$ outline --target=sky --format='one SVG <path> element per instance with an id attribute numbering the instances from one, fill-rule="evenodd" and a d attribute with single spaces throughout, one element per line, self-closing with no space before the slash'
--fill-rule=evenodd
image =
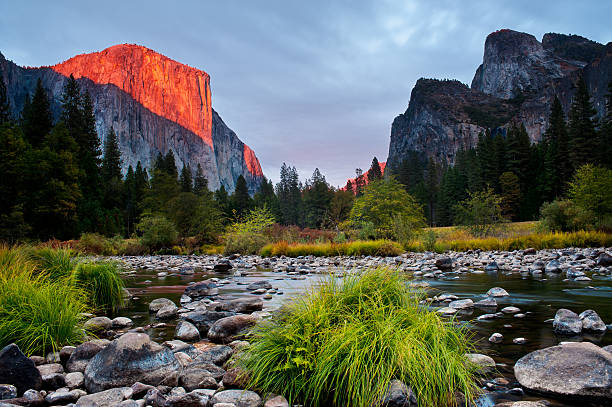
<path id="1" fill-rule="evenodd" d="M 9 59 L 22 66 L 52 65 L 78 54 L 98 51 L 118 43 L 134 43 L 143 45 L 178 61 L 210 73 L 213 107 L 242 140 L 254 150 L 266 175 L 276 182 L 283 162 L 296 167 L 303 181 L 318 167 L 332 185 L 343 185 L 359 166 L 366 171 L 375 155 L 382 162 L 387 158 L 392 120 L 407 109 L 412 88 L 419 77 L 457 79 L 469 85 L 482 57 L 485 37 L 502 27 L 530 33 L 540 40 L 545 32 L 578 34 L 602 43 L 612 42 L 612 1 L 456 0 L 374 0 L 370 1 L 328 0 L 293 1 L 289 0 L 159 1 L 153 0 L 55 1 L 0 0 L 0 51 Z"/>

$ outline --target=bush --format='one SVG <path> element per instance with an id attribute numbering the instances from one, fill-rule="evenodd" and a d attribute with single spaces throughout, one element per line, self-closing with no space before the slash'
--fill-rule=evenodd
<path id="1" fill-rule="evenodd" d="M 571 231 L 591 229 L 594 223 L 594 219 L 593 214 L 576 205 L 572 200 L 556 200 L 552 202 L 543 204 L 540 210 L 542 226 L 547 230 L 552 231 Z"/>
<path id="2" fill-rule="evenodd" d="M 50 281 L 45 274 L 37 274 L 35 265 L 21 249 L 2 246 L 0 250 L 0 348 L 15 342 L 26 355 L 58 350 L 64 345 L 75 344 L 83 339 L 81 313 L 90 311 L 86 305 L 84 295 L 63 280 Z"/>
<path id="3" fill-rule="evenodd" d="M 226 235 L 226 241 L 225 254 L 237 253 L 246 254 L 256 254 L 265 246 L 268 241 L 264 233 L 268 228 L 274 224 L 274 218 L 267 208 L 257 208 L 250 211 L 243 219 L 239 220 L 228 227 L 228 231 Z"/>
<path id="4" fill-rule="evenodd" d="M 423 234 L 423 245 L 425 250 L 428 251 L 435 251 L 437 239 L 437 236 L 434 230 L 429 230 Z"/>
<path id="5" fill-rule="evenodd" d="M 105 262 L 93 263 L 86 262 L 78 264 L 73 274 L 73 279 L 75 286 L 88 292 L 88 296 L 90 304 L 97 309 L 111 312 L 115 311 L 124 305 L 124 284 L 121 275 L 121 268 L 119 264 L 115 262 Z"/>
<path id="6" fill-rule="evenodd" d="M 612 170 L 602 167 L 586 164 L 577 170 L 570 185 L 569 192 L 569 196 L 575 204 L 585 212 L 591 213 L 594 217 L 595 222 L 595 226 L 600 228 L 612 225 Z"/>
<path id="7" fill-rule="evenodd" d="M 501 197 L 493 193 L 491 187 L 478 192 L 469 192 L 469 197 L 456 206 L 456 210 L 459 223 L 467 227 L 472 234 L 480 237 L 489 235 L 495 232 L 505 220 L 502 215 L 501 208 Z"/>
<path id="8" fill-rule="evenodd" d="M 390 381 L 396 378 L 410 384 L 421 405 L 452 405 L 459 394 L 463 394 L 468 401 L 472 401 L 477 391 L 474 378 L 475 368 L 466 359 L 465 354 L 472 350 L 466 329 L 443 320 L 436 314 L 419 306 L 420 296 L 410 291 L 399 272 L 385 269 L 370 270 L 361 276 L 348 276 L 341 282 L 332 278 L 285 306 L 275 317 L 258 325 L 254 330 L 250 339 L 251 345 L 235 360 L 248 374 L 249 386 L 263 393 L 284 394 L 291 405 L 299 403 L 311 406 L 344 406 L 369 407 L 379 402 Z"/>
<path id="9" fill-rule="evenodd" d="M 141 235 L 140 241 L 142 245 L 152 250 L 156 250 L 165 247 L 170 247 L 177 241 L 178 233 L 173 223 L 164 217 L 158 216 L 146 216 L 137 224 L 136 228 Z"/>
<path id="10" fill-rule="evenodd" d="M 83 233 L 80 238 L 77 246 L 79 250 L 84 253 L 100 255 L 105 253 L 107 250 L 107 245 L 106 238 L 100 234 L 94 233 Z"/>
<path id="11" fill-rule="evenodd" d="M 371 223 L 377 232 L 377 237 L 398 238 L 394 224 L 399 219 L 403 225 L 410 225 L 411 230 L 425 226 L 425 220 L 422 208 L 412 196 L 406 192 L 404 186 L 391 177 L 384 180 L 372 182 L 367 186 L 362 196 L 357 198 L 350 213 L 350 220 L 353 225 L 360 228 L 367 223 Z"/>

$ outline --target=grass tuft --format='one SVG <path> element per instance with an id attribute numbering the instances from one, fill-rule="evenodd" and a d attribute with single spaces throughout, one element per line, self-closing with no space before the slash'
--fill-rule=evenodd
<path id="1" fill-rule="evenodd" d="M 100 262 L 96 263 L 84 262 L 78 264 L 74 271 L 72 276 L 75 286 L 88 292 L 90 304 L 97 309 L 112 312 L 120 308 L 124 305 L 124 297 L 123 295 L 124 283 L 121 277 L 121 268 L 119 264 L 115 262 Z"/>
<path id="2" fill-rule="evenodd" d="M 235 361 L 248 373 L 249 386 L 264 393 L 270 392 L 284 395 L 291 404 L 299 403 L 313 407 L 326 406 L 344 406 L 367 407 L 379 402 L 391 379 L 398 379 L 410 385 L 417 396 L 420 405 L 456 405 L 458 393 L 471 402 L 478 390 L 475 384 L 475 368 L 466 359 L 465 354 L 471 351 L 470 336 L 464 328 L 445 321 L 435 314 L 419 306 L 420 294 L 409 291 L 403 276 L 399 272 L 386 269 L 375 269 L 358 276 L 348 276 L 341 282 L 332 278 L 283 308 L 273 318 L 258 325 L 252 333 L 251 344 Z"/>

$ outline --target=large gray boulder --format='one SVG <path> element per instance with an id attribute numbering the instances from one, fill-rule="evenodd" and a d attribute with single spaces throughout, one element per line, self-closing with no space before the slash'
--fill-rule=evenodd
<path id="1" fill-rule="evenodd" d="M 104 348 L 96 343 L 92 341 L 88 342 L 85 342 L 77 346 L 70 356 L 66 364 L 66 368 L 68 372 L 84 372 L 87 365 L 92 358 Z"/>
<path id="2" fill-rule="evenodd" d="M 594 310 L 587 310 L 578 315 L 582 323 L 582 330 L 589 331 L 599 333 L 603 333 L 607 330 L 607 326 L 604 322 Z"/>
<path id="3" fill-rule="evenodd" d="M 514 367 L 514 373 L 518 381 L 524 388 L 541 393 L 568 397 L 597 399 L 612 401 L 612 354 L 589 342 L 570 342 L 560 345 L 538 350 L 528 354 L 517 361 Z"/>
<path id="4" fill-rule="evenodd" d="M 216 284 L 212 281 L 207 280 L 190 285 L 186 287 L 183 294 L 193 299 L 201 299 L 201 298 L 213 296 L 218 294 L 218 289 Z"/>
<path id="5" fill-rule="evenodd" d="M 577 314 L 570 310 L 561 308 L 557 311 L 553 322 L 553 328 L 555 333 L 563 335 L 579 335 L 582 331 L 582 321 Z"/>
<path id="6" fill-rule="evenodd" d="M 19 395 L 23 394 L 26 390 L 31 389 L 39 390 L 42 386 L 42 379 L 41 374 L 32 360 L 28 358 L 24 355 L 16 344 L 9 344 L 0 351 L 0 384 L 9 384 L 15 386 Z"/>
<path id="7" fill-rule="evenodd" d="M 89 392 L 98 392 L 115 387 L 130 386 L 136 382 L 154 385 L 176 385 L 180 364 L 171 350 L 150 340 L 148 335 L 141 333 L 128 333 L 114 341 L 107 347 L 101 351 L 90 361 L 85 370 L 85 386 Z"/>
<path id="8" fill-rule="evenodd" d="M 254 325 L 257 321 L 256 317 L 249 315 L 236 315 L 220 319 L 213 324 L 208 332 L 208 338 L 215 343 L 229 343 L 245 332 L 250 327 Z"/>
<path id="9" fill-rule="evenodd" d="M 210 405 L 214 405 L 218 403 L 230 403 L 238 407 L 258 407 L 262 405 L 262 400 L 260 396 L 256 393 L 251 391 L 243 390 L 226 390 L 214 394 L 210 401 Z"/>

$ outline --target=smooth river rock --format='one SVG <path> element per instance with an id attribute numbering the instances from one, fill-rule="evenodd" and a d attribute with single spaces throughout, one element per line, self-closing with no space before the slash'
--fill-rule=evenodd
<path id="1" fill-rule="evenodd" d="M 589 342 L 568 342 L 563 344 L 535 351 L 526 355 L 517 361 L 514 367 L 514 374 L 521 385 L 527 389 L 534 391 L 557 396 L 586 397 L 612 401 L 612 354 Z"/>
<path id="2" fill-rule="evenodd" d="M 9 344 L 0 351 L 0 384 L 9 384 L 15 386 L 19 395 L 23 394 L 27 389 L 34 389 L 39 390 L 42 386 L 42 379 L 41 374 L 32 360 L 26 357 L 21 351 L 18 346 L 14 344 Z"/>
<path id="3" fill-rule="evenodd" d="M 212 341 L 218 343 L 228 343 L 235 339 L 247 329 L 252 326 L 257 322 L 257 318 L 250 315 L 236 315 L 217 320 L 211 327 L 208 333 L 208 338 Z"/>
<path id="4" fill-rule="evenodd" d="M 572 311 L 567 309 L 562 309 L 557 310 L 553 323 L 553 328 L 555 333 L 563 335 L 579 335 L 582 331 L 582 322 L 578 315 Z"/>
<path id="5" fill-rule="evenodd" d="M 107 347 L 101 351 L 90 361 L 85 370 L 85 386 L 89 392 L 97 392 L 116 387 L 130 386 L 136 382 L 154 385 L 176 385 L 180 365 L 171 350 L 150 340 L 148 335 L 140 333 L 128 333 L 114 341 Z"/>

